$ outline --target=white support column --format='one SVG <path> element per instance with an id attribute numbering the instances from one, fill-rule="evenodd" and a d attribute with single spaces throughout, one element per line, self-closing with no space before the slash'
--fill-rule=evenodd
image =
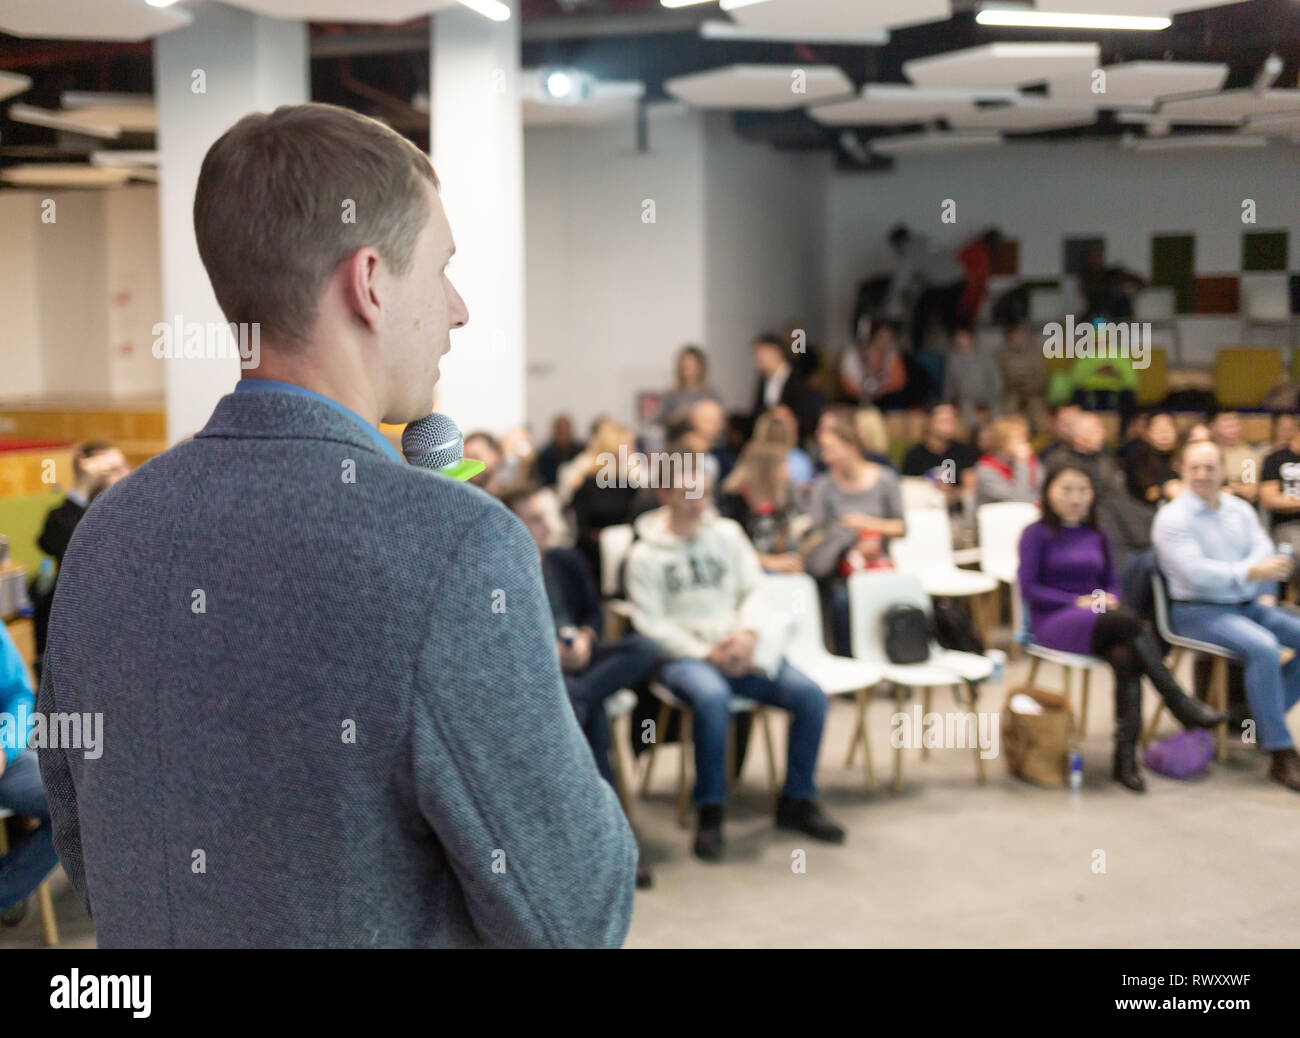
<path id="1" fill-rule="evenodd" d="M 200 166 L 209 146 L 244 114 L 307 101 L 309 90 L 306 23 L 266 18 L 210 0 L 189 6 L 194 18 L 190 25 L 158 37 L 155 42 L 155 88 L 158 105 L 158 143 L 160 151 L 160 226 L 163 294 L 162 322 L 224 323 L 198 252 L 193 227 L 193 200 Z M 232 390 L 240 375 L 238 358 L 156 360 L 166 366 L 165 383 L 168 439 L 171 444 L 203 427 L 218 399 Z"/>
<path id="2" fill-rule="evenodd" d="M 455 419 L 464 433 L 483 428 L 499 434 L 525 421 L 524 256 L 522 117 L 519 97 L 520 55 L 519 0 L 510 0 L 511 18 L 497 23 L 467 8 L 453 7 L 433 14 L 431 34 L 431 153 L 441 184 L 441 195 L 457 248 L 450 276 L 466 301 L 471 319 L 465 329 L 452 332 L 452 351 L 443 359 L 435 406 Z"/>

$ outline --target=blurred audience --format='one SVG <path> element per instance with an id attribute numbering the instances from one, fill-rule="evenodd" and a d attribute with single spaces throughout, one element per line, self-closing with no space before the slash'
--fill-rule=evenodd
<path id="1" fill-rule="evenodd" d="M 679 350 L 676 357 L 673 387 L 663 394 L 659 410 L 653 420 L 666 427 L 670 435 L 675 435 L 689 422 L 691 407 L 703 400 L 720 401 L 720 397 L 709 383 L 707 357 L 698 346 L 686 345 Z"/>
<path id="2" fill-rule="evenodd" d="M 551 440 L 537 453 L 536 472 L 539 482 L 544 486 L 555 486 L 558 478 L 560 466 L 570 461 L 583 450 L 584 444 L 574 439 L 572 421 L 569 415 L 561 414 L 554 417 Z"/>
<path id="3" fill-rule="evenodd" d="M 1177 429 L 1171 414 L 1161 412 L 1149 416 L 1142 439 L 1134 447 L 1125 466 L 1125 476 L 1127 491 L 1137 500 L 1154 505 L 1174 499 L 1183 489 L 1174 466 L 1174 454 L 1178 439 Z"/>
<path id="4" fill-rule="evenodd" d="M 990 355 L 977 351 L 971 328 L 961 326 L 952 333 L 952 347 L 946 358 L 942 402 L 956 405 L 967 428 L 973 429 L 999 414 L 1004 399 L 1004 383 L 997 363 Z"/>
<path id="5" fill-rule="evenodd" d="M 763 332 L 753 340 L 752 349 L 757 378 L 750 416 L 751 429 L 763 412 L 779 405 L 787 407 L 795 417 L 801 441 L 812 435 L 820 411 L 824 405 L 821 395 L 808 386 L 806 377 L 792 365 L 791 345 L 780 338 L 776 333 Z"/>
<path id="6" fill-rule="evenodd" d="M 949 404 L 940 404 L 931 409 L 926 422 L 923 439 L 909 450 L 904 457 L 901 471 L 904 476 L 929 478 L 943 493 L 950 512 L 960 511 L 964 498 L 974 493 L 976 485 L 976 465 L 980 457 L 974 448 L 958 439 L 958 419 L 956 409 Z"/>
<path id="7" fill-rule="evenodd" d="M 976 505 L 999 502 L 1034 502 L 1038 500 L 1041 477 L 1041 466 L 1029 442 L 1028 427 L 1023 418 L 1007 416 L 992 423 L 988 433 L 988 452 L 980 459 L 976 468 Z"/>
<path id="8" fill-rule="evenodd" d="M 718 506 L 720 514 L 737 522 L 744 529 L 757 553 L 763 569 L 770 572 L 803 572 L 803 561 L 797 550 L 797 539 L 794 528 L 798 514 L 793 486 L 789 478 L 786 450 L 778 444 L 756 442 L 747 445 L 729 476 L 721 485 Z"/>

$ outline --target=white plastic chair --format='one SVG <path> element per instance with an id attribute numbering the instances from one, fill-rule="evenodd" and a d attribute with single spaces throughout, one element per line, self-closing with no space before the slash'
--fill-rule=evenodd
<path id="1" fill-rule="evenodd" d="M 899 571 L 917 576 L 927 594 L 940 597 L 965 597 L 989 593 L 997 589 L 998 580 L 981 572 L 961 569 L 955 564 L 950 520 L 945 509 L 922 508 L 905 511 L 905 537 L 892 539 L 889 543 L 890 559 Z"/>
<path id="2" fill-rule="evenodd" d="M 633 527 L 629 524 L 621 524 L 603 528 L 599 534 L 599 549 L 601 569 L 601 594 L 608 597 L 617 596 L 619 589 L 619 578 L 624 561 L 634 540 Z"/>
<path id="3" fill-rule="evenodd" d="M 629 822 L 633 822 L 633 807 L 632 786 L 628 776 L 631 772 L 628 757 L 631 735 L 627 730 L 631 724 L 630 716 L 636 705 L 638 697 L 634 691 L 625 688 L 618 691 L 606 699 L 604 704 L 611 731 L 611 766 L 615 781 L 615 787 Z"/>
<path id="4" fill-rule="evenodd" d="M 1152 586 L 1156 627 L 1162 638 L 1173 647 L 1168 669 L 1174 671 L 1185 652 L 1207 655 L 1213 659 L 1211 677 L 1207 690 L 1207 700 L 1215 709 L 1227 710 L 1228 663 L 1240 661 L 1237 654 L 1219 645 L 1178 635 L 1173 632 L 1169 619 L 1167 587 L 1163 573 L 1156 571 L 1152 577 Z M 1216 757 L 1220 762 L 1226 758 L 1227 722 L 1216 729 Z M 1150 742 L 1165 706 L 1161 700 L 1143 734 L 1144 745 Z"/>
<path id="5" fill-rule="evenodd" d="M 1072 699 L 1073 674 L 1078 671 L 1082 676 L 1080 707 L 1076 716 L 1078 732 L 1081 738 L 1086 733 L 1091 673 L 1093 668 L 1105 665 L 1105 661 L 1092 655 L 1072 653 L 1043 646 L 1031 641 L 1024 648 L 1032 660 L 1026 683 L 1027 687 L 1034 688 L 1039 667 L 1042 662 L 1050 662 L 1060 665 L 1063 671 L 1064 693 L 1068 702 Z"/>
<path id="6" fill-rule="evenodd" d="M 1016 635 L 1024 626 L 1022 605 L 1017 586 L 1019 555 L 1019 541 L 1025 529 L 1039 518 L 1038 505 L 1022 502 L 997 502 L 979 506 L 975 512 L 978 536 L 982 551 L 980 565 L 982 572 L 1010 586 L 1012 643 L 1013 652 L 1017 647 Z"/>
<path id="7" fill-rule="evenodd" d="M 993 662 L 983 656 L 946 650 L 931 642 L 929 661 L 916 664 L 895 664 L 889 661 L 884 645 L 882 623 L 885 612 L 894 605 L 912 605 L 931 615 L 930 599 L 917 576 L 902 572 L 870 571 L 853 574 L 848 580 L 852 657 L 880 666 L 883 680 L 894 683 L 896 710 L 903 710 L 903 688 L 921 689 L 923 694 L 923 713 L 930 713 L 931 690 L 936 687 L 955 687 L 966 682 L 972 689 L 972 711 L 978 707 L 978 682 L 987 679 L 994 670 Z M 893 790 L 902 789 L 902 751 L 900 747 L 894 754 Z M 985 782 L 984 763 L 977 744 L 975 748 L 978 781 Z M 921 756 L 928 757 L 928 750 L 923 747 Z"/>
<path id="8" fill-rule="evenodd" d="M 828 696 L 853 695 L 857 704 L 857 719 L 845 766 L 852 767 L 859 742 L 864 746 L 864 775 L 868 791 L 876 788 L 868 738 L 867 715 L 871 690 L 882 681 L 883 669 L 876 663 L 835 655 L 825 648 L 820 599 L 815 581 L 808 574 L 768 574 L 763 591 L 765 605 L 773 614 L 783 610 L 793 617 L 794 627 L 785 654 L 787 662 L 819 685 Z"/>
<path id="9" fill-rule="evenodd" d="M 926 477 L 905 476 L 900 479 L 900 494 L 904 511 L 921 508 L 946 509 L 947 503 L 942 491 Z"/>

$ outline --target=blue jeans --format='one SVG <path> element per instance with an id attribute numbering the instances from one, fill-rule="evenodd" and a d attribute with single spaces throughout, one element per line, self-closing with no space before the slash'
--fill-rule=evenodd
<path id="1" fill-rule="evenodd" d="M 641 635 L 629 635 L 615 641 L 595 644 L 588 668 L 579 674 L 564 674 L 565 685 L 578 722 L 592 749 L 599 773 L 613 787 L 614 778 L 609 757 L 611 735 L 604 703 L 611 695 L 644 679 L 654 669 L 658 654 L 655 643 Z"/>
<path id="2" fill-rule="evenodd" d="M 1247 700 L 1257 727 L 1260 748 L 1265 751 L 1285 749 L 1294 745 L 1286 724 L 1286 715 L 1300 698 L 1300 619 L 1283 610 L 1255 603 L 1242 606 L 1225 606 L 1173 602 L 1170 608 L 1170 620 L 1174 633 L 1225 647 L 1238 655 L 1242 661 Z M 1281 646 L 1297 649 L 1298 654 L 1283 667 L 1278 661 Z"/>
<path id="3" fill-rule="evenodd" d="M 0 807 L 8 808 L 21 816 L 40 820 L 41 825 L 12 843 L 10 853 L 0 859 L 0 908 L 6 909 L 26 899 L 57 865 L 57 856 L 53 846 L 49 811 L 35 751 L 28 749 L 8 764 L 0 778 Z"/>
<path id="4" fill-rule="evenodd" d="M 710 663 L 697 659 L 680 659 L 662 664 L 659 679 L 675 694 L 692 705 L 696 776 L 694 801 L 697 806 L 721 804 L 725 799 L 725 743 L 730 717 L 729 702 L 732 694 L 787 710 L 792 715 L 787 748 L 787 775 L 783 790 L 784 796 L 812 800 L 816 795 L 814 776 L 827 709 L 827 697 L 817 684 L 784 661 L 774 680 L 757 673 L 730 679 Z"/>

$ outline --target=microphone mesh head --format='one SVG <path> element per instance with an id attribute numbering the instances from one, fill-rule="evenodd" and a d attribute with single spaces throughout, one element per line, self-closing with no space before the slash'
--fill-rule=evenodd
<path id="1" fill-rule="evenodd" d="M 403 453 L 410 464 L 423 468 L 444 469 L 461 460 L 463 453 L 463 442 L 460 430 L 454 421 L 446 415 L 435 412 L 422 419 L 409 423 L 403 432 L 402 441 Z"/>

